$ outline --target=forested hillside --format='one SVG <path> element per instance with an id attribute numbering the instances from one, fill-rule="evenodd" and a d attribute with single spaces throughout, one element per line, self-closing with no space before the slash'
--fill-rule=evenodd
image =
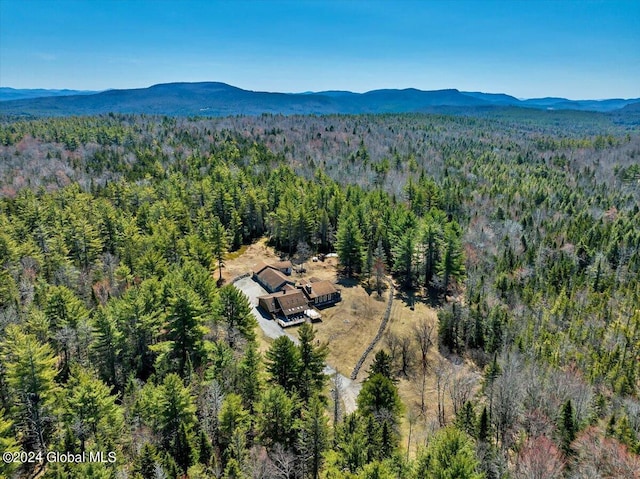
<path id="1" fill-rule="evenodd" d="M 3 451 L 87 453 L 91 451 L 115 452 L 113 462 L 0 464 L 0 476 L 89 477 L 361 478 L 640 477 L 640 131 L 598 113 L 505 112 L 497 118 L 475 118 L 428 115 L 270 116 L 209 119 L 119 115 L 2 122 L 0 128 L 0 439 Z M 247 299 L 231 285 L 218 281 L 221 265 L 243 246 L 265 236 L 284 257 L 294 258 L 303 251 L 339 254 L 342 275 L 361 282 L 390 273 L 401 296 L 438 308 L 437 335 L 406 343 L 413 353 L 394 354 L 386 340 L 365 376 L 356 413 L 338 415 L 336 384 L 322 372 L 330 344 L 318 344 L 311 325 L 297 328 L 298 345 L 285 336 L 264 347 Z M 438 390 L 427 391 L 426 401 L 439 404 L 437 417 L 399 396 L 397 382 L 423 373 L 438 380 Z M 408 449 L 402 421 L 432 429 L 417 451 Z M 451 366 L 465 363 L 479 380 L 450 375 Z M 432 341 L 442 360 L 432 364 L 427 353 Z"/>

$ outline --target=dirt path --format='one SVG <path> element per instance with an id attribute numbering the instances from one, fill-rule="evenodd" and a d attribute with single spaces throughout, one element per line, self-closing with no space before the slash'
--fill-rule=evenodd
<path id="1" fill-rule="evenodd" d="M 257 308 L 258 302 L 257 297 L 262 295 L 269 294 L 258 284 L 249 277 L 245 277 L 236 281 L 234 285 L 244 293 L 249 298 L 252 308 L 252 313 L 256 318 L 259 325 L 267 337 L 274 339 L 281 336 L 286 335 L 296 344 L 298 344 L 298 338 L 282 328 L 274 321 L 263 316 Z M 339 373 L 342 390 L 342 396 L 345 412 L 348 414 L 355 411 L 357 407 L 356 400 L 361 388 L 361 384 L 348 378 Z M 326 365 L 324 373 L 331 376 L 337 372 L 332 365 Z"/>

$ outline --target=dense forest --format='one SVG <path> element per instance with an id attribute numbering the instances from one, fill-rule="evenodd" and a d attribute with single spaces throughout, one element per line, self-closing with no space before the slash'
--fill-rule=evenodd
<path id="1" fill-rule="evenodd" d="M 118 115 L 23 120 L 5 118 L 0 124 L 0 427 L 1 451 L 30 453 L 33 460 L 1 463 L 0 474 L 7 477 L 194 478 L 637 478 L 640 465 L 640 133 L 638 128 L 595 113 L 513 111 L 485 118 L 426 115 L 240 116 L 214 119 Z M 264 346 L 247 298 L 220 275 L 225 262 L 244 246 L 264 237 L 285 259 L 337 251 L 343 276 L 364 282 L 390 275 L 403 298 L 426 303 L 439 311 L 433 336 L 418 334 L 400 355 L 390 339 L 383 341 L 365 375 L 355 413 L 340 414 L 339 386 L 323 372 L 329 344 L 319 343 L 310 324 L 296 328 L 297 343 L 284 336 Z M 422 375 L 437 378 L 438 390 L 422 399 L 438 405 L 436 418 L 399 396 L 398 381 Z M 415 452 L 409 448 L 400 422 L 432 424 L 430 434 Z M 50 451 L 79 455 L 103 450 L 106 461 L 42 461 Z M 453 377 L 448 366 L 465 363 L 470 374 Z M 439 361 L 427 353 L 433 342 Z"/>

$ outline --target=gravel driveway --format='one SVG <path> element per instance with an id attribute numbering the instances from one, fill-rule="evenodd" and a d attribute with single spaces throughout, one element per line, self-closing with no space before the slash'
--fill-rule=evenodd
<path id="1" fill-rule="evenodd" d="M 269 293 L 250 277 L 246 277 L 238 280 L 233 284 L 249 298 L 252 308 L 252 313 L 256 318 L 259 325 L 267 337 L 274 339 L 280 336 L 286 335 L 293 340 L 295 344 L 298 344 L 298 338 L 282 328 L 274 321 L 263 316 L 257 308 L 258 302 L 258 297 Z M 361 388 L 361 384 L 353 381 L 349 378 L 339 374 L 343 400 L 345 411 L 348 414 L 355 411 L 357 407 L 356 400 Z M 330 365 L 326 365 L 324 372 L 328 375 L 332 375 L 336 372 L 335 368 Z"/>

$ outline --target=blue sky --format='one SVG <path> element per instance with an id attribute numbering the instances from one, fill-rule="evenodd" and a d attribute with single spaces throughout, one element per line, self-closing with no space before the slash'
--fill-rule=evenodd
<path id="1" fill-rule="evenodd" d="M 559 96 L 575 99 L 585 98 L 640 97 L 640 0 L 616 1 L 563 0 L 377 1 L 190 1 L 96 0 L 76 1 L 0 0 L 0 85 L 18 88 L 61 88 L 82 89 L 133 88 L 174 81 L 221 81 L 252 90 L 297 92 L 333 89 L 364 91 L 381 88 L 459 89 L 469 91 L 504 92 L 519 97 Z"/>

